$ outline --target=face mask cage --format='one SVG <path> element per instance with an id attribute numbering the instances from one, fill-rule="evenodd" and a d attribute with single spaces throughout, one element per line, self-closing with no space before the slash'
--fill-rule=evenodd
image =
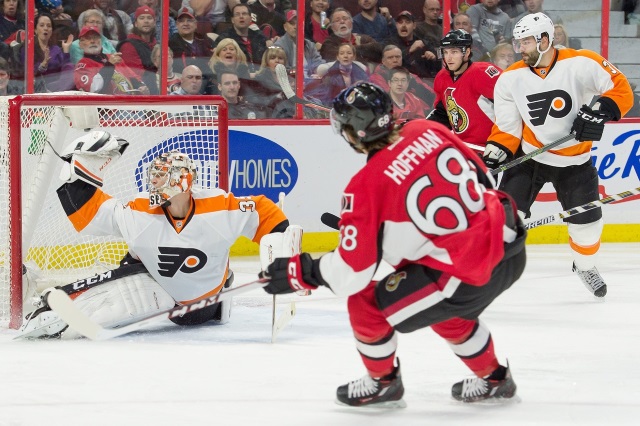
<path id="1" fill-rule="evenodd" d="M 193 163 L 186 155 L 179 153 L 163 154 L 152 162 L 147 171 L 147 184 L 149 195 L 149 200 L 150 208 L 155 208 L 166 204 L 174 196 L 190 190 L 195 180 L 195 167 Z"/>

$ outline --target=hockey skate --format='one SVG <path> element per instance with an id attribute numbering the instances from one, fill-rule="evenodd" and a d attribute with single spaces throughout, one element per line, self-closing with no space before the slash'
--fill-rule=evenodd
<path id="1" fill-rule="evenodd" d="M 585 286 L 595 297 L 600 298 L 604 298 L 607 292 L 607 287 L 595 266 L 593 268 L 586 270 L 582 270 L 578 269 L 574 262 L 572 269 L 579 277 Z"/>
<path id="2" fill-rule="evenodd" d="M 20 334 L 13 339 L 25 339 L 29 340 L 36 339 L 56 339 L 60 338 L 62 333 L 67 329 L 68 325 L 53 311 L 46 305 L 40 307 L 25 317 L 25 322 L 20 329 Z"/>
<path id="3" fill-rule="evenodd" d="M 400 371 L 399 362 L 398 366 L 394 368 L 394 371 L 388 375 L 381 378 L 372 378 L 368 374 L 357 380 L 353 381 L 341 386 L 337 390 L 337 404 L 355 407 L 360 407 L 364 406 L 378 408 L 405 408 L 406 404 L 402 399 L 404 392 Z"/>
<path id="4" fill-rule="evenodd" d="M 453 385 L 452 390 L 452 395 L 454 399 L 464 402 L 475 402 L 489 400 L 508 399 L 515 396 L 517 386 L 512 378 L 508 363 L 507 367 L 501 366 L 488 377 L 482 378 L 477 377 L 466 379 Z"/>

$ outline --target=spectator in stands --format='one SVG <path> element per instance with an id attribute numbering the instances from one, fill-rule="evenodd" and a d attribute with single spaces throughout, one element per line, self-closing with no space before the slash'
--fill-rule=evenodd
<path id="1" fill-rule="evenodd" d="M 213 31 L 218 23 L 224 23 L 226 20 L 226 16 L 227 9 L 241 2 L 238 0 L 183 0 L 181 7 L 191 7 L 194 11 L 195 16 L 199 23 L 201 23 L 200 27 L 206 28 L 208 23 L 210 29 Z M 198 30 L 203 33 L 212 31 L 204 31 Z"/>
<path id="2" fill-rule="evenodd" d="M 372 37 L 351 32 L 353 27 L 351 14 L 346 9 L 340 8 L 335 8 L 331 16 L 331 28 L 333 32 L 324 42 L 320 51 L 321 56 L 327 61 L 334 61 L 338 53 L 338 49 L 341 44 L 346 42 L 355 46 L 356 50 L 356 59 L 366 65 L 372 71 L 379 62 L 380 64 L 382 49 L 382 45 L 376 42 Z"/>
<path id="3" fill-rule="evenodd" d="M 93 8 L 101 10 L 105 17 L 105 24 L 103 30 L 103 35 L 114 42 L 116 44 L 121 41 L 125 40 L 133 28 L 132 20 L 127 13 L 121 10 L 118 10 L 113 7 L 113 0 L 94 0 L 94 4 Z M 80 22 L 85 22 L 82 12 L 77 20 Z"/>
<path id="4" fill-rule="evenodd" d="M 161 86 L 161 68 L 165 66 L 167 67 L 167 81 L 166 85 L 167 89 L 166 93 L 170 94 L 179 88 L 181 80 L 181 74 L 173 71 L 173 52 L 171 48 L 168 48 L 166 62 L 162 62 L 161 53 L 161 44 L 156 44 L 153 48 L 151 54 L 151 59 L 154 65 L 158 70 L 156 74 L 156 82 L 159 89 Z"/>
<path id="5" fill-rule="evenodd" d="M 267 37 L 275 42 L 278 38 L 273 36 L 272 31 L 278 36 L 282 36 L 285 32 L 284 28 L 285 16 L 279 11 L 276 8 L 275 0 L 257 0 L 249 6 L 252 17 L 252 20 L 263 32 Z"/>
<path id="6" fill-rule="evenodd" d="M 80 30 L 86 26 L 96 27 L 100 32 L 102 49 L 102 53 L 107 54 L 116 53 L 115 45 L 107 38 L 103 34 L 105 15 L 98 9 L 88 9 L 83 15 L 83 21 L 79 19 Z M 73 41 L 70 50 L 70 58 L 72 63 L 77 63 L 84 55 L 83 49 L 79 45 L 79 39 Z"/>
<path id="7" fill-rule="evenodd" d="M 158 41 L 161 39 L 162 29 L 162 25 L 161 14 L 159 0 L 137 0 L 138 7 L 143 6 L 147 6 L 153 9 L 156 15 L 156 29 L 155 36 Z M 179 31 L 178 30 L 175 19 L 170 15 L 168 21 L 169 38 Z M 130 13 L 131 22 L 135 22 L 135 10 Z"/>
<path id="8" fill-rule="evenodd" d="M 232 27 L 225 31 L 220 33 L 216 43 L 226 38 L 231 38 L 236 41 L 247 58 L 250 73 L 256 73 L 261 62 L 267 47 L 272 46 L 272 41 L 267 39 L 260 30 L 250 28 L 252 22 L 249 7 L 245 4 L 238 4 L 233 6 L 231 19 Z"/>
<path id="9" fill-rule="evenodd" d="M 218 90 L 228 103 L 228 115 L 229 119 L 244 119 L 269 118 L 268 110 L 258 105 L 246 101 L 239 96 L 241 85 L 240 79 L 233 71 L 225 70 L 218 76 Z"/>
<path id="10" fill-rule="evenodd" d="M 563 24 L 554 24 L 554 37 L 553 46 L 557 48 L 565 47 L 575 49 L 581 49 L 582 47 L 580 39 L 574 38 L 570 38 Z"/>
<path id="11" fill-rule="evenodd" d="M 471 34 L 473 42 L 471 47 L 472 55 L 474 62 L 485 62 L 489 60 L 490 56 L 488 51 L 484 46 L 476 29 L 472 26 L 470 17 L 465 12 L 460 12 L 454 16 L 452 23 L 452 30 L 461 29 Z"/>
<path id="12" fill-rule="evenodd" d="M 76 64 L 74 72 L 74 80 L 76 89 L 81 91 L 111 95 L 116 94 L 149 94 L 148 88 L 140 81 L 135 73 L 127 67 L 120 52 L 107 54 L 103 52 L 101 28 L 91 26 L 84 26 L 79 35 L 79 46 L 83 53 L 83 57 Z"/>
<path id="13" fill-rule="evenodd" d="M 117 49 L 127 61 L 127 64 L 136 74 L 139 80 L 143 81 L 148 88 L 151 94 L 158 94 L 159 92 L 156 80 L 156 75 L 157 69 L 153 64 L 151 57 L 151 51 L 157 42 L 155 38 L 155 11 L 151 8 L 147 6 L 142 6 L 136 9 L 135 16 L 134 26 L 131 33 L 126 39 L 119 43 Z"/>
<path id="14" fill-rule="evenodd" d="M 522 1 L 523 0 L 500 0 L 500 9 L 508 15 L 512 20 L 518 16 L 526 11 L 526 9 Z M 474 42 L 475 45 L 475 39 Z"/>
<path id="15" fill-rule="evenodd" d="M 174 55 L 173 71 L 179 73 L 188 65 L 195 65 L 202 70 L 208 69 L 207 63 L 213 54 L 214 44 L 213 40 L 209 37 L 200 35 L 196 31 L 196 19 L 193 10 L 189 7 L 182 7 L 177 15 L 177 21 L 178 33 L 172 36 L 169 40 L 169 46 L 172 50 Z"/>
<path id="16" fill-rule="evenodd" d="M 260 70 L 248 90 L 247 100 L 268 109 L 271 113 L 271 117 L 276 118 L 292 118 L 295 113 L 295 105 L 286 98 L 278 81 L 276 76 L 275 69 L 276 65 L 287 63 L 286 54 L 282 48 L 276 46 L 272 46 L 265 51 Z M 289 76 L 289 83 L 295 88 L 295 81 Z"/>
<path id="17" fill-rule="evenodd" d="M 340 45 L 334 63 L 320 81 L 313 82 L 308 85 L 305 91 L 307 95 L 317 98 L 325 105 L 330 106 L 334 98 L 344 89 L 357 82 L 364 81 L 368 81 L 368 74 L 358 66 L 354 64 L 356 53 L 356 49 L 354 45 L 345 42 Z"/>
<path id="18" fill-rule="evenodd" d="M 433 79 L 442 67 L 442 63 L 437 57 L 437 44 L 433 44 L 432 40 L 428 37 L 419 38 L 415 32 L 416 28 L 415 19 L 411 13 L 407 11 L 402 11 L 396 18 L 396 25 L 397 31 L 395 35 L 387 39 L 386 44 L 393 44 L 397 46 L 402 50 L 404 66 L 413 73 L 422 78 Z"/>
<path id="19" fill-rule="evenodd" d="M 403 66 L 403 59 L 401 49 L 395 45 L 387 45 L 383 50 L 382 59 L 382 63 L 377 66 L 373 74 L 369 77 L 369 81 L 381 87 L 385 92 L 389 92 L 389 87 L 388 83 L 390 70 Z M 435 98 L 435 94 L 432 88 L 416 75 L 409 73 L 409 80 L 408 91 L 424 102 L 428 106 L 433 105 Z"/>
<path id="20" fill-rule="evenodd" d="M 543 10 L 543 4 L 544 0 L 523 0 L 526 8 L 526 11 L 522 13 L 512 20 L 512 22 L 514 25 L 521 19 L 526 16 L 530 14 L 539 13 L 543 13 L 547 15 L 551 19 L 554 24 L 562 24 L 562 19 L 558 16 L 554 14 L 550 14 Z"/>
<path id="21" fill-rule="evenodd" d="M 9 96 L 23 94 L 24 92 L 24 87 L 19 81 L 11 79 L 11 72 L 9 63 L 5 58 L 0 58 L 0 96 Z"/>
<path id="22" fill-rule="evenodd" d="M 443 29 L 439 22 L 439 18 L 441 14 L 442 8 L 439 0 L 424 0 L 423 11 L 425 18 L 423 22 L 417 22 L 416 31 L 417 36 L 422 39 L 429 39 L 434 46 L 438 46 L 443 33 Z"/>
<path id="23" fill-rule="evenodd" d="M 73 81 L 73 65 L 70 60 L 69 50 L 73 39 L 72 35 L 61 42 L 61 47 L 58 46 L 56 41 L 52 36 L 55 29 L 54 21 L 49 14 L 39 14 L 35 20 L 34 69 L 35 84 L 34 89 L 36 93 L 71 90 L 75 88 Z M 24 72 L 25 56 L 25 44 L 21 43 L 13 48 L 18 52 L 17 68 L 12 72 L 25 79 L 20 72 Z"/>
<path id="24" fill-rule="evenodd" d="M 489 51 L 494 48 L 497 44 L 510 41 L 512 37 L 512 32 L 513 26 L 510 17 L 498 7 L 499 0 L 480 0 L 481 4 L 476 4 L 470 7 L 466 13 L 471 19 L 471 23 L 478 33 L 484 47 Z"/>
<path id="25" fill-rule="evenodd" d="M 343 8 L 349 12 L 352 16 L 359 13 L 359 9 L 358 0 L 330 0 L 331 8 L 334 10 L 338 8 Z"/>
<path id="26" fill-rule="evenodd" d="M 19 40 L 16 40 L 17 32 L 20 31 L 24 32 L 25 27 L 24 14 L 24 5 L 22 0 L 3 0 L 2 5 L 2 14 L 0 17 L 0 40 L 9 45 L 13 42 L 23 42 L 24 33 Z"/>
<path id="27" fill-rule="evenodd" d="M 180 86 L 174 91 L 169 94 L 174 95 L 197 95 L 201 94 L 202 90 L 203 80 L 203 75 L 201 70 L 195 65 L 189 65 L 182 70 Z"/>
<path id="28" fill-rule="evenodd" d="M 426 117 L 425 112 L 428 112 L 429 108 L 422 100 L 408 92 L 410 75 L 408 70 L 402 67 L 398 67 L 391 70 L 389 74 L 388 85 L 390 88 L 388 92 L 393 102 L 393 116 L 394 120 L 407 120 Z"/>
<path id="29" fill-rule="evenodd" d="M 297 27 L 297 10 L 291 10 L 287 12 L 286 19 L 284 26 L 286 33 L 276 41 L 274 45 L 283 48 L 286 54 L 287 60 L 286 66 L 290 69 L 296 69 L 297 53 L 296 47 Z M 315 72 L 319 65 L 325 63 L 325 61 L 317 50 L 314 43 L 310 40 L 304 39 L 303 69 L 305 78 L 311 78 L 316 77 Z"/>
<path id="30" fill-rule="evenodd" d="M 246 56 L 234 39 L 226 38 L 220 41 L 216 47 L 212 56 L 209 62 L 210 78 L 208 82 L 209 86 L 205 88 L 205 94 L 219 94 L 217 87 L 217 77 L 219 73 L 225 70 L 233 71 L 243 83 L 241 87 L 249 85 L 244 83 L 256 76 L 250 74 Z"/>
<path id="31" fill-rule="evenodd" d="M 493 48 L 490 54 L 490 61 L 495 65 L 502 70 L 506 69 L 515 62 L 515 52 L 513 48 L 512 44 L 504 43 L 500 43 Z"/>
<path id="32" fill-rule="evenodd" d="M 317 50 L 320 50 L 324 41 L 329 37 L 330 19 L 330 4 L 329 0 L 310 0 L 309 10 L 310 10 L 305 19 L 305 38 L 313 41 Z M 326 15 L 325 19 L 321 22 L 321 14 L 323 11 Z"/>
<path id="33" fill-rule="evenodd" d="M 399 13 L 406 10 L 412 14 L 416 20 L 416 22 L 420 22 L 424 21 L 423 1 L 419 0 L 379 0 L 379 4 L 382 13 L 383 8 L 387 9 L 392 18 L 398 17 Z M 451 7 L 455 6 L 456 1 L 451 1 Z"/>
<path id="34" fill-rule="evenodd" d="M 378 12 L 378 0 L 357 0 L 361 11 L 353 17 L 353 32 L 370 36 L 379 43 L 383 43 L 387 39 L 395 33 L 395 25 L 393 19 L 389 14 L 389 19 Z"/>

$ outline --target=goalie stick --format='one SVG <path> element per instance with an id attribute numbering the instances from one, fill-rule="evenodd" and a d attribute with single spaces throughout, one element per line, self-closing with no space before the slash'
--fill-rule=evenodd
<path id="1" fill-rule="evenodd" d="M 104 340 L 123 335 L 140 329 L 159 320 L 172 318 L 201 309 L 232 297 L 255 289 L 264 287 L 270 280 L 264 278 L 235 287 L 202 300 L 186 304 L 153 314 L 130 324 L 116 328 L 105 328 L 93 321 L 75 305 L 71 299 L 63 290 L 55 289 L 46 295 L 46 301 L 49 305 L 70 327 L 91 340 Z"/>
<path id="2" fill-rule="evenodd" d="M 283 64 L 278 64 L 275 69 L 278 82 L 284 93 L 287 98 L 293 102 L 299 104 L 313 108 L 322 110 L 326 111 L 330 111 L 332 109 L 323 105 L 298 97 L 295 93 L 291 85 L 290 85 L 286 68 Z"/>
<path id="3" fill-rule="evenodd" d="M 613 202 L 617 201 L 636 195 L 640 195 L 640 187 L 636 187 L 636 188 L 596 200 L 584 204 L 562 212 L 547 216 L 541 219 L 529 222 L 524 225 L 526 229 L 531 229 L 536 227 L 554 222 L 558 220 L 562 219 L 582 213 Z"/>

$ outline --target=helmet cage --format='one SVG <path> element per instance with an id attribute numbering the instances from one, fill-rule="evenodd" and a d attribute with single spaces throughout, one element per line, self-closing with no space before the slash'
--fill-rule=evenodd
<path id="1" fill-rule="evenodd" d="M 148 167 L 147 174 L 147 184 L 149 195 L 149 202 L 150 208 L 154 208 L 165 205 L 170 199 L 177 195 L 191 190 L 194 182 L 197 180 L 197 172 L 195 164 L 187 155 L 173 150 L 172 152 L 164 153 L 155 158 Z M 151 181 L 157 178 L 160 182 L 154 185 Z"/>

